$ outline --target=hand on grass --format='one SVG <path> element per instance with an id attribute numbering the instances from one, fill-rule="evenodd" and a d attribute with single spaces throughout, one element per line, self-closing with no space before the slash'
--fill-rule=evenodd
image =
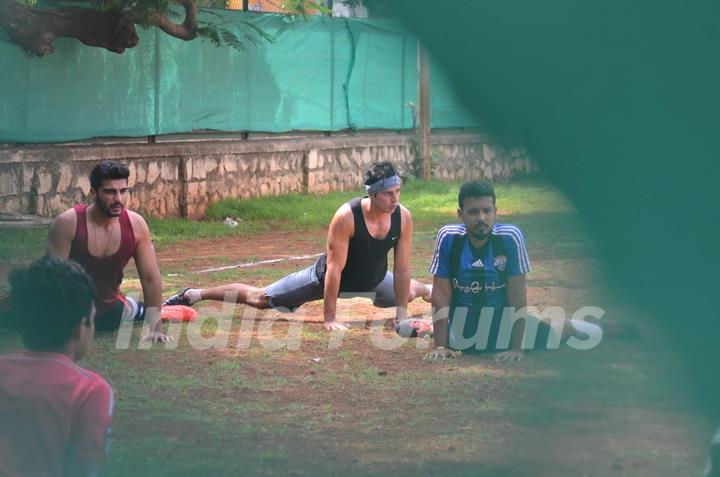
<path id="1" fill-rule="evenodd" d="M 519 362 L 523 361 L 524 357 L 524 353 L 521 351 L 508 350 L 510 351 L 497 352 L 494 356 L 494 360 L 497 362 Z"/>
<path id="2" fill-rule="evenodd" d="M 442 360 L 455 359 L 459 357 L 461 353 L 460 352 L 444 348 L 439 348 L 429 352 L 425 355 L 423 359 L 427 361 L 438 361 Z"/>
<path id="3" fill-rule="evenodd" d="M 348 327 L 344 325 L 333 320 L 334 321 L 325 321 L 324 325 L 324 329 L 327 331 L 347 331 Z"/>
<path id="4" fill-rule="evenodd" d="M 146 341 L 155 342 L 165 343 L 173 340 L 173 337 L 158 331 L 154 331 L 149 333 L 142 338 L 142 341 Z"/>

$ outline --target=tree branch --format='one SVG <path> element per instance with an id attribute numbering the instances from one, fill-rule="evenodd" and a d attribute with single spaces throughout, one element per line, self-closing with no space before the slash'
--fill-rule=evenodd
<path id="1" fill-rule="evenodd" d="M 86 8 L 70 7 L 51 10 L 25 6 L 13 0 L 0 0 L 0 28 L 6 32 L 10 40 L 38 56 L 44 56 L 54 51 L 53 43 L 56 38 L 63 37 L 74 38 L 89 46 L 101 47 L 113 52 L 120 53 L 137 45 L 138 39 L 134 24 L 118 10 L 102 11 Z"/>
<path id="2" fill-rule="evenodd" d="M 148 20 L 148 25 L 154 25 L 169 35 L 182 40 L 188 41 L 197 37 L 197 10 L 195 5 L 192 0 L 176 0 L 185 10 L 185 19 L 182 24 L 178 24 L 158 13 L 150 13 Z"/>

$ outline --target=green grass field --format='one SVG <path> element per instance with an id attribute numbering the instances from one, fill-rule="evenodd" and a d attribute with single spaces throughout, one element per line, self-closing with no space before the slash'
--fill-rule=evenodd
<path id="1" fill-rule="evenodd" d="M 374 343 L 392 336 L 376 328 L 355 327 L 340 341 L 321 330 L 319 305 L 306 305 L 308 322 L 278 320 L 275 312 L 257 313 L 239 306 L 224 316 L 219 307 L 201 306 L 202 321 L 192 326 L 173 328 L 179 339 L 172 343 L 139 350 L 137 326 L 129 346 L 117 348 L 115 334 L 97 335 L 92 355 L 83 364 L 105 375 L 117 393 L 110 459 L 101 475 L 223 476 L 228 475 L 327 475 L 608 476 L 672 476 L 692 474 L 701 469 L 705 442 L 711 431 L 684 395 L 681 368 L 648 317 L 628 306 L 604 286 L 601 264 L 575 210 L 565 198 L 545 182 L 529 180 L 497 185 L 499 221 L 519 224 L 527 237 L 533 271 L 528 277 L 530 304 L 540 307 L 561 306 L 570 312 L 588 304 L 604 308 L 607 318 L 637 325 L 643 337 L 638 341 L 606 338 L 590 352 L 570 349 L 529 353 L 524 363 L 503 366 L 484 356 L 464 356 L 456 362 L 433 364 L 422 361 L 428 342 L 411 339 L 395 350 L 380 350 Z M 185 285 L 245 281 L 264 284 L 308 262 L 284 262 L 270 267 L 197 274 L 201 268 L 273 258 L 285 254 L 321 252 L 325 226 L 339 204 L 355 193 L 322 196 L 291 196 L 223 202 L 208 209 L 208 221 L 149 220 L 162 268 L 166 295 Z M 416 225 L 412 267 L 415 276 L 429 283 L 427 269 L 436 231 L 441 225 L 455 221 L 457 183 L 413 182 L 403 188 L 402 202 L 412 211 Z M 0 255 L 5 263 L 21 263 L 41 254 L 45 230 L 1 232 Z M 20 349 L 18 335 L 0 330 L 0 351 Z M 131 268 L 124 284 L 126 292 L 139 293 L 139 280 Z M 283 348 L 281 339 L 297 331 L 301 337 L 298 349 Z M 241 219 L 238 228 L 228 229 L 220 222 L 227 215 Z M 351 304 L 361 322 L 368 305 Z"/>

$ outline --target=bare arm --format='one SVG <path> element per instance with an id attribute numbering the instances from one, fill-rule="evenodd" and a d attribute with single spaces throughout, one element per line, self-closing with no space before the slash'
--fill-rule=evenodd
<path id="1" fill-rule="evenodd" d="M 48 232 L 46 243 L 46 254 L 52 256 L 67 260 L 69 258 L 72 242 L 75 232 L 77 221 L 77 216 L 74 209 L 69 209 L 58 216 L 53 222 Z"/>
<path id="2" fill-rule="evenodd" d="M 495 356 L 496 360 L 501 361 L 509 360 L 512 361 L 518 361 L 522 360 L 522 340 L 527 319 L 527 298 L 526 275 L 523 274 L 514 276 L 508 278 L 507 287 L 507 296 L 508 306 L 514 308 L 516 312 L 523 312 L 522 319 L 517 320 L 513 327 L 511 335 L 511 349 L 507 351 L 498 353 Z"/>
<path id="3" fill-rule="evenodd" d="M 432 293 L 432 310 L 433 322 L 434 342 L 435 350 L 430 352 L 425 355 L 425 360 L 431 360 L 453 358 L 457 357 L 457 352 L 447 349 L 449 332 L 449 310 L 452 294 L 450 280 L 446 278 L 441 278 L 436 276 L 434 279 Z"/>
<path id="4" fill-rule="evenodd" d="M 326 330 L 341 329 L 347 329 L 342 325 L 336 323 L 336 308 L 342 271 L 346 265 L 349 242 L 353 232 L 354 225 L 352 217 L 352 211 L 346 203 L 338 209 L 329 227 L 327 243 L 327 266 L 324 285 L 324 318 Z"/>
<path id="5" fill-rule="evenodd" d="M 162 280 L 154 248 L 150 236 L 150 231 L 144 219 L 137 214 L 131 213 L 132 225 L 136 240 L 136 249 L 134 257 L 143 291 L 143 297 L 146 307 L 145 319 L 149 329 L 153 330 L 156 336 L 150 336 L 151 339 L 156 339 L 160 341 L 165 341 L 164 336 L 160 331 L 161 320 L 160 311 L 162 300 Z"/>
<path id="6" fill-rule="evenodd" d="M 436 277 L 434 279 L 431 299 L 432 303 L 433 328 L 434 334 L 434 343 L 435 347 L 444 347 L 448 346 L 449 322 L 449 309 L 452 293 L 449 279 Z"/>
<path id="7" fill-rule="evenodd" d="M 412 216 L 408 210 L 401 206 L 401 234 L 395 249 L 393 273 L 394 277 L 394 291 L 396 306 L 396 320 L 404 320 L 407 316 L 407 307 L 409 296 L 410 278 L 410 262 L 412 242 L 413 228 Z"/>

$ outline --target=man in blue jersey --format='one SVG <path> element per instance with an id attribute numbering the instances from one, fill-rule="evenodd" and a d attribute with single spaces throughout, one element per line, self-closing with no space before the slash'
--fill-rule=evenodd
<path id="1" fill-rule="evenodd" d="M 522 232 L 516 225 L 496 223 L 496 197 L 493 187 L 489 183 L 475 181 L 462 184 L 458 198 L 458 216 L 464 223 L 443 226 L 438 233 L 430 270 L 434 277 L 432 293 L 434 339 L 435 349 L 424 357 L 429 360 L 455 358 L 458 351 L 494 351 L 497 361 L 522 361 L 524 350 L 553 342 L 559 345 L 560 341 L 573 336 L 575 346 L 585 345 L 576 349 L 589 349 L 599 344 L 605 328 L 613 334 L 631 336 L 631 332 L 613 322 L 608 322 L 609 327 L 582 319 L 563 320 L 551 324 L 527 313 L 526 274 L 531 271 L 525 240 Z M 398 325 L 398 333 L 413 336 L 413 329 L 420 330 L 409 319 Z"/>
<path id="2" fill-rule="evenodd" d="M 438 233 L 435 250 L 429 271 L 435 276 L 432 294 L 435 350 L 427 354 L 427 359 L 439 359 L 457 356 L 455 350 L 491 350 L 495 348 L 499 334 L 503 311 L 509 306 L 519 311 L 527 307 L 526 275 L 531 269 L 523 234 L 517 226 L 496 223 L 496 199 L 493 187 L 486 182 L 468 182 L 460 188 L 458 200 L 458 216 L 464 223 L 442 227 Z M 496 354 L 498 360 L 520 361 L 523 357 L 521 346 L 523 326 L 513 326 L 509 348 Z"/>
<path id="3" fill-rule="evenodd" d="M 526 274 L 531 271 L 525 240 L 522 232 L 516 225 L 496 223 L 496 196 L 492 186 L 484 182 L 468 182 L 461 186 L 458 199 L 458 216 L 464 223 L 444 226 L 438 233 L 430 270 L 434 277 L 432 297 L 435 349 L 426 355 L 427 360 L 457 358 L 457 351 L 496 351 L 495 359 L 499 361 L 522 361 L 524 350 L 553 341 L 557 343 L 572 336 L 588 343 L 587 350 L 602 339 L 603 330 L 599 323 L 592 323 L 581 320 L 563 320 L 557 328 L 527 313 Z M 403 333 L 407 320 L 398 327 L 398 332 Z M 523 342 L 527 333 L 528 342 Z"/>

